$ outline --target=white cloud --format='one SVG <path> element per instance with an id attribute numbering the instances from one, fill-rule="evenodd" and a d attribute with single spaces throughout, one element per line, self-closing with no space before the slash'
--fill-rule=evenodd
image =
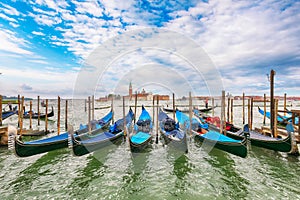
<path id="1" fill-rule="evenodd" d="M 42 95 L 48 97 L 52 97 L 55 95 L 60 95 L 70 97 L 72 97 L 73 86 L 77 76 L 77 72 L 72 70 L 57 71 L 50 68 L 46 69 L 42 68 L 40 69 L 26 68 L 20 69 L 14 68 L 10 68 L 5 66 L 1 66 L 1 72 L 5 75 L 2 75 L 0 87 L 3 92 L 8 95 L 13 95 L 22 93 L 23 96 L 36 98 L 36 95 Z M 13 79 L 13 82 L 9 81 L 9 80 Z M 31 88 L 31 90 L 27 89 Z M 48 86 L 51 85 L 51 87 Z"/>
<path id="2" fill-rule="evenodd" d="M 276 4 L 272 5 L 273 2 L 267 1 L 253 3 L 252 1 L 210 1 L 207 3 L 199 3 L 196 7 L 191 8 L 187 11 L 176 12 L 177 18 L 167 23 L 166 27 L 180 32 L 191 37 L 201 44 L 219 67 L 225 67 L 232 68 L 236 66 L 245 65 L 261 60 L 269 60 L 286 55 L 297 55 L 299 51 L 299 42 L 300 28 L 296 25 L 300 20 L 300 16 L 299 12 L 295 12 L 295 6 L 299 11 L 300 4 L 296 3 L 291 7 L 287 7 L 285 11 L 280 10 L 284 6 Z M 197 16 L 201 16 L 203 18 L 197 21 Z"/>
<path id="3" fill-rule="evenodd" d="M 2 11 L 9 15 L 19 16 L 20 14 L 21 13 L 14 8 L 8 5 L 1 3 L 1 5 L 5 8 L 2 8 Z"/>
<path id="4" fill-rule="evenodd" d="M 14 23 L 10 22 L 9 24 L 14 28 L 16 28 L 20 26 L 19 24 Z"/>
<path id="5" fill-rule="evenodd" d="M 32 34 L 41 36 L 45 36 L 46 35 L 42 32 L 32 31 Z"/>
<path id="6" fill-rule="evenodd" d="M 34 6 L 32 8 L 35 13 L 41 14 L 49 16 L 56 16 L 57 14 L 57 12 L 53 11 L 48 11 L 50 10 L 45 11 L 41 9 Z"/>
<path id="7" fill-rule="evenodd" d="M 0 50 L 20 54 L 30 55 L 34 54 L 30 51 L 25 49 L 25 48 L 27 45 L 28 41 L 25 40 L 20 38 L 16 37 L 14 32 L 7 30 L 1 30 L 0 28 Z"/>
<path id="8" fill-rule="evenodd" d="M 76 17 L 69 12 L 67 11 L 63 12 L 62 13 L 62 18 L 63 20 L 75 22 L 77 19 Z"/>
<path id="9" fill-rule="evenodd" d="M 123 17 L 125 21 L 127 21 L 126 17 L 130 18 L 132 18 L 128 16 L 131 15 L 135 12 L 131 12 L 135 9 L 134 8 L 135 1 L 132 0 L 124 1 L 113 0 L 109 1 L 101 0 L 101 2 L 103 5 L 105 9 L 106 13 L 115 18 Z"/>
<path id="10" fill-rule="evenodd" d="M 214 0 L 207 3 L 200 2 L 195 6 L 180 10 L 176 4 L 170 3 L 167 10 L 174 12 L 166 14 L 174 19 L 162 23 L 165 28 L 182 33 L 194 40 L 204 49 L 223 73 L 223 81 L 225 88 L 234 93 L 240 93 L 241 88 L 250 93 L 255 92 L 255 88 L 264 88 L 266 76 L 258 77 L 250 75 L 246 77 L 242 72 L 252 66 L 264 66 L 291 58 L 296 61 L 300 59 L 300 30 L 298 24 L 300 20 L 300 2 L 293 2 L 288 7 L 286 1 L 275 1 L 271 0 L 261 1 L 246 1 Z M 164 20 L 160 13 L 160 9 L 168 5 L 164 2 L 149 2 L 158 10 L 152 9 L 148 11 L 137 7 L 137 2 L 132 0 L 128 1 L 103 1 L 73 2 L 75 10 L 67 10 L 69 4 L 64 1 L 37 0 L 32 2 L 34 12 L 29 14 L 39 25 L 55 28 L 58 34 L 34 30 L 31 34 L 44 36 L 49 34 L 49 44 L 66 47 L 79 58 L 87 58 L 90 53 L 101 44 L 128 30 L 133 30 L 145 27 L 153 26 L 153 20 Z M 150 51 L 142 55 L 135 54 L 119 63 L 110 75 L 130 70 L 130 66 L 139 63 L 155 62 L 172 60 L 173 68 L 179 70 L 183 61 L 168 55 L 160 56 Z M 14 33 L 0 30 L 0 49 L 21 54 L 33 55 L 26 48 L 28 44 L 25 40 L 16 37 Z M 0 17 L 11 22 L 11 26 L 15 27 L 19 26 L 10 15 L 19 15 L 18 11 L 5 6 L 5 14 L 0 13 Z M 46 64 L 44 59 L 33 58 L 30 62 Z M 300 77 L 291 72 L 287 76 L 291 80 L 295 80 Z M 227 70 L 236 71 L 235 76 L 223 72 Z M 198 84 L 189 73 L 188 76 L 193 83 Z M 103 13 L 111 19 L 109 20 L 101 18 Z M 279 80 L 277 84 L 283 84 Z"/>
<path id="11" fill-rule="evenodd" d="M 57 11 L 58 9 L 59 11 L 59 7 L 58 4 L 66 6 L 64 5 L 66 4 L 62 4 L 60 0 L 59 3 L 54 2 L 56 1 L 48 0 L 37 0 L 35 1 L 31 1 L 32 6 L 33 5 L 37 5 L 35 4 L 42 6 L 44 6 Z"/>
<path id="12" fill-rule="evenodd" d="M 67 43 L 63 42 L 52 42 L 50 43 L 58 46 L 69 46 Z"/>
<path id="13" fill-rule="evenodd" d="M 29 62 L 41 64 L 48 64 L 50 63 L 44 60 L 28 60 Z"/>
<path id="14" fill-rule="evenodd" d="M 103 14 L 102 15 L 103 10 L 97 2 L 74 2 L 76 6 L 76 11 L 83 14 L 88 14 L 98 17 L 102 16 Z"/>
<path id="15" fill-rule="evenodd" d="M 2 13 L 0 13 L 0 18 L 4 19 L 11 22 L 18 22 L 13 18 L 9 17 Z"/>
<path id="16" fill-rule="evenodd" d="M 29 13 L 28 15 L 34 18 L 34 19 L 39 25 L 43 25 L 52 26 L 56 24 L 58 24 L 62 22 L 61 18 L 56 16 L 51 16 L 43 14 L 37 14 Z"/>

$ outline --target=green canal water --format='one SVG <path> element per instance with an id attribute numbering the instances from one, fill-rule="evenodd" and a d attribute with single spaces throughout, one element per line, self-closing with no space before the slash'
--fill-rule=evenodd
<path id="1" fill-rule="evenodd" d="M 201 148 L 201 144 L 189 139 L 189 150 L 187 154 L 177 155 L 170 152 L 167 146 L 163 146 L 161 142 L 157 144 L 153 143 L 147 152 L 134 155 L 130 152 L 127 140 L 119 145 L 113 145 L 96 152 L 80 157 L 75 157 L 68 148 L 50 152 L 26 158 L 19 158 L 5 148 L 0 148 L 0 199 L 7 199 L 292 199 L 300 199 L 300 158 L 282 153 L 255 147 L 251 147 L 248 157 L 244 159 L 216 149 L 208 152 Z M 69 123 L 77 127 L 87 121 L 87 114 L 84 110 L 84 102 L 79 100 L 70 103 Z M 241 124 L 241 107 L 234 107 L 234 120 L 237 124 Z M 121 102 L 115 102 L 115 119 L 122 117 Z M 260 126 L 263 119 L 254 108 L 255 125 Z M 95 110 L 95 118 L 101 118 L 109 109 Z M 56 129 L 57 115 L 49 123 L 49 129 Z M 12 125 L 16 125 L 17 118 L 14 117 L 3 122 Z M 64 129 L 63 116 L 61 116 L 62 124 L 60 129 Z M 56 102 L 52 100 L 50 104 L 56 106 Z M 64 104 L 62 103 L 62 109 L 61 113 L 64 113 Z M 25 127 L 28 127 L 29 121 L 25 121 Z M 43 120 L 39 128 L 43 128 Z M 152 114 L 152 108 L 147 108 Z M 151 103 L 143 102 L 145 104 L 151 105 Z M 98 103 L 96 107 L 102 105 Z M 48 137 L 56 133 L 51 133 Z M 137 112 L 140 113 L 140 107 Z"/>

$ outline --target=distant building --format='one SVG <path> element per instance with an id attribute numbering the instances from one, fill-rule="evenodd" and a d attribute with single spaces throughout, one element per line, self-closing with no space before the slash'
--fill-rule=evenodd
<path id="1" fill-rule="evenodd" d="M 160 100 L 166 100 L 166 101 L 170 100 L 170 99 L 169 95 L 153 95 L 153 98 L 157 100 L 158 97 L 159 99 Z"/>
<path id="2" fill-rule="evenodd" d="M 103 97 L 98 98 L 100 99 L 96 99 L 96 101 L 101 102 L 105 102 L 113 100 L 111 99 L 117 100 L 121 100 L 121 96 L 120 95 L 108 94 L 110 95 Z"/>
<path id="3" fill-rule="evenodd" d="M 135 100 L 136 96 L 138 101 L 148 101 L 153 100 L 154 97 L 156 100 L 158 96 L 159 98 L 159 100 L 168 100 L 170 99 L 169 95 L 154 95 L 150 92 L 146 92 L 143 88 L 141 92 L 139 92 L 139 91 L 135 93 L 133 93 L 132 84 L 130 81 L 129 88 L 129 95 L 126 97 L 129 98 L 131 100 Z"/>
<path id="4" fill-rule="evenodd" d="M 141 92 L 139 91 L 135 93 L 133 93 L 132 83 L 130 82 L 129 86 L 128 95 L 126 96 L 124 96 L 126 100 L 135 100 L 136 96 L 138 101 L 148 101 L 153 100 L 154 97 L 156 100 L 158 96 L 159 100 L 168 100 L 170 99 L 169 95 L 154 95 L 150 92 L 146 92 L 143 88 Z M 100 98 L 96 100 L 102 102 L 111 101 L 112 98 L 117 99 L 121 99 L 121 96 L 119 95 L 114 95 L 110 94 L 110 95 L 104 97 L 100 97 Z"/>
<path id="5" fill-rule="evenodd" d="M 95 101 L 104 102 L 105 102 L 109 100 L 108 97 L 109 96 L 104 96 L 106 97 L 101 97 Z"/>
<path id="6" fill-rule="evenodd" d="M 147 93 L 144 89 L 140 92 L 138 92 L 134 94 L 132 92 L 132 85 L 130 82 L 129 94 L 128 96 L 130 100 L 134 100 L 137 96 L 137 100 L 139 101 L 143 101 L 152 100 L 153 98 L 153 94 L 151 93 Z"/>

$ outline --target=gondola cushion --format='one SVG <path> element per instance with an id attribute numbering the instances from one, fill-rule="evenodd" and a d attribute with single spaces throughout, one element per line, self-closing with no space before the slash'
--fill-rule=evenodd
<path id="1" fill-rule="evenodd" d="M 164 130 L 169 132 L 174 130 L 175 128 L 176 130 L 176 124 L 174 120 L 170 118 L 166 118 L 163 123 L 164 125 Z"/>
<path id="2" fill-rule="evenodd" d="M 150 134 L 143 132 L 138 132 L 138 133 L 132 136 L 131 138 L 131 142 L 137 144 L 141 144 L 146 141 L 151 137 Z"/>

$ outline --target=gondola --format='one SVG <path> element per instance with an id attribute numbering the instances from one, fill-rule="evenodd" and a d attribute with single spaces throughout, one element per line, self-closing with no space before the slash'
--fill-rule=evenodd
<path id="1" fill-rule="evenodd" d="M 169 107 L 163 107 L 163 111 L 168 112 L 174 112 L 174 109 Z M 181 112 L 189 112 L 189 110 L 187 109 L 180 109 Z M 175 109 L 175 111 L 176 111 L 176 110 Z"/>
<path id="2" fill-rule="evenodd" d="M 249 139 L 251 143 L 251 145 L 264 148 L 282 152 L 290 152 L 292 149 L 292 132 L 288 131 L 288 136 L 285 138 L 276 138 L 268 136 L 263 135 L 260 133 L 256 131 L 250 130 L 249 133 Z M 241 134 L 241 128 L 239 128 L 231 124 L 227 123 L 226 124 L 226 135 L 231 138 L 238 140 L 243 140 L 245 135 Z M 219 119 L 217 120 L 211 120 L 211 117 L 206 117 L 206 121 L 210 123 L 210 125 L 209 125 L 212 130 L 219 131 L 219 124 L 217 123 L 213 124 L 209 122 L 215 121 L 219 121 Z M 198 112 L 194 114 L 199 117 L 201 117 Z M 291 130 L 290 128 L 287 128 L 287 130 Z M 288 124 L 287 126 L 292 126 Z"/>
<path id="3" fill-rule="evenodd" d="M 114 124 L 110 126 L 109 131 L 106 131 L 96 135 L 96 136 L 92 137 L 87 135 L 83 135 L 76 138 L 73 133 L 72 135 L 71 133 L 72 144 L 72 148 L 73 154 L 77 156 L 81 156 L 92 152 L 112 144 L 115 144 L 121 141 L 124 135 L 124 119 L 119 119 L 119 120 L 114 123 Z M 128 113 L 125 118 L 126 122 L 125 120 L 126 127 L 129 127 L 134 117 L 134 114 L 131 108 L 130 109 Z"/>
<path id="4" fill-rule="evenodd" d="M 290 122 L 292 122 L 292 117 L 290 116 L 284 116 L 277 114 L 277 122 L 282 125 L 286 125 Z M 263 110 L 259 107 L 258 106 L 258 110 L 261 115 L 264 115 L 264 110 Z M 270 112 L 267 111 L 266 114 L 266 116 L 269 120 L 271 117 L 271 116 Z M 299 119 L 297 116 L 295 119 L 295 124 L 298 124 Z"/>
<path id="5" fill-rule="evenodd" d="M 186 135 L 185 131 L 184 131 L 180 129 L 178 124 L 176 124 L 175 120 L 171 118 L 164 112 L 160 109 L 158 117 L 159 123 L 160 133 L 164 140 L 164 143 L 174 150 L 183 152 L 187 153 L 188 149 L 187 144 Z"/>
<path id="6" fill-rule="evenodd" d="M 218 106 L 213 106 L 215 107 L 203 108 L 199 109 L 201 108 L 194 108 L 200 112 L 208 112 L 217 107 Z"/>
<path id="7" fill-rule="evenodd" d="M 96 107 L 94 109 L 96 110 L 107 109 L 111 107 L 110 105 L 106 106 Z"/>
<path id="8" fill-rule="evenodd" d="M 246 137 L 242 140 L 236 140 L 219 133 L 219 132 L 209 129 L 209 127 L 207 124 L 203 124 L 195 118 L 192 118 L 191 130 L 193 135 L 195 138 L 195 140 L 198 140 L 206 145 L 210 145 L 211 147 L 215 147 L 219 149 L 227 152 L 241 157 L 244 158 L 247 156 L 247 137 Z M 189 129 L 190 124 L 190 120 L 188 116 L 181 112 L 177 110 L 176 112 L 176 116 L 181 126 L 187 130 Z M 240 130 L 239 134 L 247 134 L 247 127 L 246 125 L 244 130 Z"/>
<path id="9" fill-rule="evenodd" d="M 17 106 L 12 109 L 14 110 L 4 111 L 2 113 L 2 120 L 4 120 L 13 115 L 17 113 L 16 112 Z"/>
<path id="10" fill-rule="evenodd" d="M 20 157 L 26 157 L 58 149 L 68 147 L 68 132 L 66 132 L 59 135 L 53 136 L 48 138 L 31 141 L 22 141 L 21 137 L 14 136 L 14 150 L 16 155 Z M 99 120 L 92 121 L 91 124 L 92 134 L 96 134 L 100 132 L 105 128 L 109 126 L 111 120 L 113 115 L 113 111 L 111 110 L 108 114 L 101 119 Z M 88 125 L 80 125 L 80 127 L 74 134 L 75 138 L 79 137 L 79 135 L 88 133 L 89 129 Z"/>
<path id="11" fill-rule="evenodd" d="M 2 120 L 4 120 L 13 115 L 17 112 L 13 111 L 5 111 L 3 112 L 2 113 Z"/>
<path id="12" fill-rule="evenodd" d="M 131 151 L 136 152 L 143 150 L 152 140 L 152 129 L 153 127 L 152 120 L 149 114 L 144 107 L 143 105 L 142 107 L 142 112 L 138 120 L 134 126 L 134 130 L 132 134 L 131 132 L 129 139 Z"/>
<path id="13" fill-rule="evenodd" d="M 26 111 L 23 116 L 23 118 L 28 119 L 30 118 L 30 111 Z M 50 118 L 48 117 L 53 117 L 54 115 L 54 110 L 52 105 L 52 109 L 50 113 L 47 113 L 47 117 Z M 38 113 L 32 113 L 32 119 L 38 119 Z M 44 113 L 40 113 L 40 119 L 44 119 L 46 118 L 46 114 Z"/>
<path id="14" fill-rule="evenodd" d="M 215 105 L 215 107 L 203 108 L 199 109 L 201 108 L 193 108 L 199 111 L 200 112 L 207 112 L 211 110 L 216 107 Z M 174 112 L 173 108 L 165 107 L 162 109 L 166 112 Z M 184 113 L 188 113 L 189 111 L 189 109 L 178 109 L 178 107 L 175 111 L 175 113 L 177 109 L 178 110 Z"/>

